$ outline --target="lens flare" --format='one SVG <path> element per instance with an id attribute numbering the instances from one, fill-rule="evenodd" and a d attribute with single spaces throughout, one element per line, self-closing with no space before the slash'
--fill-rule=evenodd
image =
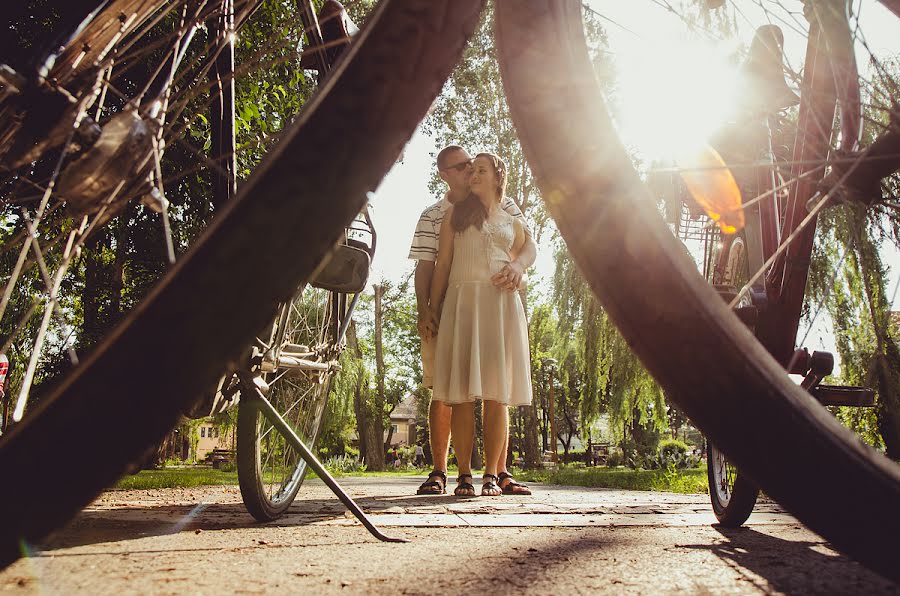
<path id="1" fill-rule="evenodd" d="M 709 145 L 703 145 L 696 149 L 678 158 L 679 173 L 694 200 L 702 207 L 709 217 L 717 223 L 723 233 L 733 234 L 744 228 L 745 222 L 740 191 L 732 173 L 718 152 Z"/>

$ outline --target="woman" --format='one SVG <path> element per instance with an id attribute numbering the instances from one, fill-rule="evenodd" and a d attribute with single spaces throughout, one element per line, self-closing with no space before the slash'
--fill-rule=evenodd
<path id="1" fill-rule="evenodd" d="M 524 486 L 514 482 L 505 469 L 508 420 L 508 406 L 529 405 L 532 394 L 526 318 L 517 292 L 500 289 L 494 286 L 490 277 L 516 258 L 525 242 L 525 230 L 521 221 L 500 208 L 506 185 L 506 167 L 500 157 L 482 152 L 475 157 L 470 181 L 471 193 L 469 197 L 451 207 L 443 219 L 430 299 L 439 323 L 436 352 L 433 398 L 452 406 L 451 428 L 460 472 L 455 495 L 474 496 L 470 463 L 474 439 L 474 402 L 482 398 L 484 406 L 485 470 L 481 495 L 530 494 Z M 499 484 L 501 477 L 506 482 L 502 490 Z"/>

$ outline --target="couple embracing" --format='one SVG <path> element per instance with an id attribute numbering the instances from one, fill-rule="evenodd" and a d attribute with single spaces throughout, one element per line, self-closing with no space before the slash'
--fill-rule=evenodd
<path id="1" fill-rule="evenodd" d="M 459 468 L 455 495 L 476 496 L 471 467 L 475 428 L 475 400 L 483 401 L 485 465 L 480 492 L 481 496 L 530 495 L 530 490 L 513 479 L 506 466 L 509 437 L 509 406 L 529 405 L 532 398 L 526 316 L 518 291 L 524 272 L 536 259 L 536 248 L 515 202 L 505 195 L 507 170 L 502 158 L 482 152 L 473 159 L 463 147 L 451 144 L 437 155 L 438 174 L 449 187 L 442 199 L 421 213 L 409 257 L 417 261 L 415 280 L 425 385 L 434 388 L 429 413 L 430 441 L 435 467 L 417 494 L 444 494 L 447 481 L 446 472 L 451 429 Z"/>

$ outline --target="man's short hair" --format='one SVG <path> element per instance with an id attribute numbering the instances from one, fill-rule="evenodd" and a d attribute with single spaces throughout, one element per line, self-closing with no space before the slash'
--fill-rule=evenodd
<path id="1" fill-rule="evenodd" d="M 442 170 L 446 165 L 446 161 L 447 155 L 456 151 L 465 151 L 464 147 L 457 145 L 449 145 L 440 151 L 437 156 L 436 161 L 437 169 Z"/>

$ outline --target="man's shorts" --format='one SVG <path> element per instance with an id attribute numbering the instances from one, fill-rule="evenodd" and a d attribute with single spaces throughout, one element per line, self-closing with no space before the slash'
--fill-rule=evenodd
<path id="1" fill-rule="evenodd" d="M 421 353 L 423 369 L 423 383 L 426 388 L 433 388 L 433 383 L 434 367 L 436 348 L 436 338 L 421 338 Z"/>

